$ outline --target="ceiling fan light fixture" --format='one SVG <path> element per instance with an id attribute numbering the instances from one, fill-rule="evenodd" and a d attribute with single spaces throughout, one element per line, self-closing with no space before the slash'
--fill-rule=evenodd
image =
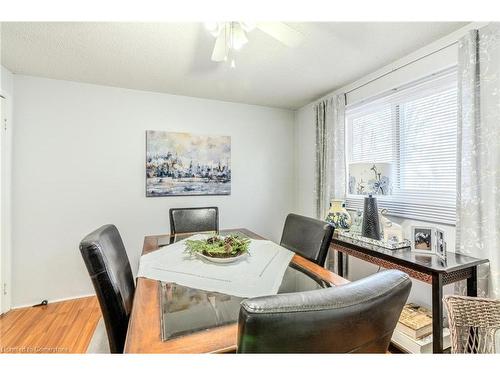
<path id="1" fill-rule="evenodd" d="M 236 24 L 232 26 L 231 31 L 231 47 L 237 50 L 241 49 L 248 41 L 248 39 L 245 32 L 239 24 Z"/>
<path id="2" fill-rule="evenodd" d="M 247 33 L 256 28 L 288 47 L 296 47 L 303 41 L 304 35 L 300 32 L 289 26 L 285 23 L 279 22 L 258 22 L 260 23 L 251 22 L 229 21 L 231 22 L 206 22 L 205 26 L 212 34 L 216 38 L 211 60 L 217 62 L 227 61 L 229 56 L 235 51 L 241 49 L 248 41 Z"/>

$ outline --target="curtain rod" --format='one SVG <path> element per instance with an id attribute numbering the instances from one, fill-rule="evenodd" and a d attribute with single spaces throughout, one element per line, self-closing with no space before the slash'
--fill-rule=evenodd
<path id="1" fill-rule="evenodd" d="M 458 43 L 458 40 L 455 41 L 444 46 L 436 50 L 419 57 L 404 64 L 387 72 L 380 75 L 370 80 L 351 89 L 343 93 L 339 93 L 339 95 L 343 94 L 347 103 L 347 95 L 354 91 L 359 89 L 374 82 L 375 81 L 380 79 L 390 74 L 425 58 L 441 51 L 449 47 Z M 320 101 L 332 96 L 332 93 L 316 100 Z"/>
<path id="2" fill-rule="evenodd" d="M 372 79 L 344 93 L 346 94 L 346 95 L 373 82 L 386 76 L 392 73 L 405 67 L 421 60 L 425 58 L 441 51 L 449 47 L 458 43 L 458 41 L 454 41 L 454 42 L 448 44 L 434 51 L 428 53 L 414 60 L 408 62 L 383 74 Z"/>

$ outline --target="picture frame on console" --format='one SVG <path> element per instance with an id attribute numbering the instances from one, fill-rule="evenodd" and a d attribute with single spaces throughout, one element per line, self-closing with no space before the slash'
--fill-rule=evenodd
<path id="1" fill-rule="evenodd" d="M 435 228 L 431 227 L 421 226 L 412 226 L 410 235 L 411 249 L 414 252 L 422 254 L 427 254 L 429 255 L 436 254 L 435 239 L 436 232 Z"/>
<path id="2" fill-rule="evenodd" d="M 446 261 L 447 257 L 447 244 L 445 240 L 445 233 L 442 229 L 436 228 L 435 233 L 435 243 L 436 253 L 441 260 Z"/>

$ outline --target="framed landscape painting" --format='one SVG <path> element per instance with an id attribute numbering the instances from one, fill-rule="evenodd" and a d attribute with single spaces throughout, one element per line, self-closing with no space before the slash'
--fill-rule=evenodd
<path id="1" fill-rule="evenodd" d="M 231 191 L 231 136 L 201 135 L 197 134 L 159 131 L 146 131 L 146 197 L 152 197 L 198 195 L 229 195 Z"/>

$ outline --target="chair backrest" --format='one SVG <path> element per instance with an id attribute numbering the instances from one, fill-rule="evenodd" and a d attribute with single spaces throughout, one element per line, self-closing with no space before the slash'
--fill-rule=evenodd
<path id="1" fill-rule="evenodd" d="M 237 352 L 242 353 L 385 353 L 388 348 L 392 335 L 411 288 L 411 281 L 405 273 L 395 270 L 381 272 L 358 281 L 341 286 L 305 292 L 293 293 L 247 299 L 242 302 L 239 316 L 238 345 Z"/>
<path id="2" fill-rule="evenodd" d="M 194 208 L 173 208 L 169 210 L 170 224 L 171 235 L 172 234 L 214 231 L 218 233 L 219 227 L 218 207 L 196 207 Z"/>
<path id="3" fill-rule="evenodd" d="M 280 243 L 280 245 L 300 255 L 317 264 L 323 266 L 327 255 L 334 228 L 330 223 L 312 218 L 295 214 L 289 214 L 286 219 Z"/>
<path id="4" fill-rule="evenodd" d="M 86 236 L 80 243 L 80 250 L 94 287 L 100 305 L 106 328 L 111 353 L 122 353 L 124 347 L 130 314 L 135 290 L 135 285 L 128 258 L 122 239 L 115 225 L 105 225 Z"/>
<path id="5" fill-rule="evenodd" d="M 451 351 L 456 354 L 461 353 L 474 354 L 472 353 L 487 354 L 499 353 L 500 348 L 496 342 L 500 333 L 500 300 L 460 296 L 444 296 L 443 301 L 448 311 L 448 316 L 452 347 Z"/>

